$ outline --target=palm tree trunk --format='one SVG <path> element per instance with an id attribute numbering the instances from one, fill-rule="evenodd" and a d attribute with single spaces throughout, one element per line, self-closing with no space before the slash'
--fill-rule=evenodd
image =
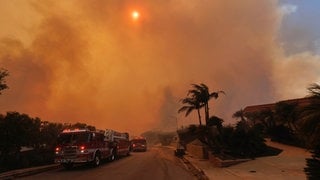
<path id="1" fill-rule="evenodd" d="M 199 121 L 200 127 L 202 125 L 200 111 L 200 109 L 197 109 Z"/>
<path id="2" fill-rule="evenodd" d="M 209 107 L 207 102 L 205 105 L 205 117 L 206 125 L 208 123 L 209 117 Z"/>

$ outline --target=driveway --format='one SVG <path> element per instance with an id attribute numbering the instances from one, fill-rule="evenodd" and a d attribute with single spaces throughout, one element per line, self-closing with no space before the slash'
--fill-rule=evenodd
<path id="1" fill-rule="evenodd" d="M 257 158 L 253 160 L 228 167 L 224 168 L 214 167 L 208 160 L 200 159 L 195 158 L 190 155 L 184 156 L 193 164 L 204 171 L 207 176 L 211 179 L 236 180 L 236 179 L 257 180 L 284 180 L 288 179 L 293 180 L 305 180 L 306 176 L 303 170 L 306 164 L 305 159 L 311 156 L 309 152 L 304 149 L 269 141 L 267 141 L 266 144 L 273 147 L 278 148 L 283 150 L 279 155 L 266 157 Z"/>

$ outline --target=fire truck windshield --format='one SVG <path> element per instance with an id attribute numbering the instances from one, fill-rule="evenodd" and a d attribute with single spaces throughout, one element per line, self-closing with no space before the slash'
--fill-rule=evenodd
<path id="1" fill-rule="evenodd" d="M 90 139 L 90 133 L 86 132 L 79 132 L 75 133 L 63 133 L 59 135 L 58 140 L 58 144 L 75 144 L 88 142 Z"/>

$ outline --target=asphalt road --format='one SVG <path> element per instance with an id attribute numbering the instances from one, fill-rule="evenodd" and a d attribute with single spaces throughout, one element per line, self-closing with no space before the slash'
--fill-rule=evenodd
<path id="1" fill-rule="evenodd" d="M 169 149 L 158 148 L 149 148 L 147 152 L 133 152 L 130 156 L 119 159 L 113 162 L 106 162 L 102 164 L 98 167 L 92 167 L 84 165 L 77 166 L 70 170 L 66 170 L 61 168 L 22 178 L 20 179 L 35 179 L 39 180 L 43 179 L 47 180 L 54 179 L 54 180 L 63 179 L 63 180 L 68 179 L 70 180 L 75 179 L 79 180 L 84 179 L 90 179 L 94 180 L 99 179 L 122 180 L 159 180 L 182 179 L 187 180 L 196 179 L 190 172 L 186 171 L 182 163 L 178 159 L 173 156 L 173 151 Z"/>

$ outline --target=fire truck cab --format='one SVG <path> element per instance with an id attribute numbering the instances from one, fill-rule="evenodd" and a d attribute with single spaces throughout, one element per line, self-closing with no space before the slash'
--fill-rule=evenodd
<path id="1" fill-rule="evenodd" d="M 112 145 L 105 141 L 103 132 L 95 131 L 91 131 L 84 129 L 73 129 L 75 130 L 66 129 L 58 136 L 57 145 L 55 149 L 55 163 L 60 163 L 66 168 L 72 168 L 73 164 L 80 163 L 90 163 L 95 166 L 99 166 L 102 159 L 112 158 Z"/>

